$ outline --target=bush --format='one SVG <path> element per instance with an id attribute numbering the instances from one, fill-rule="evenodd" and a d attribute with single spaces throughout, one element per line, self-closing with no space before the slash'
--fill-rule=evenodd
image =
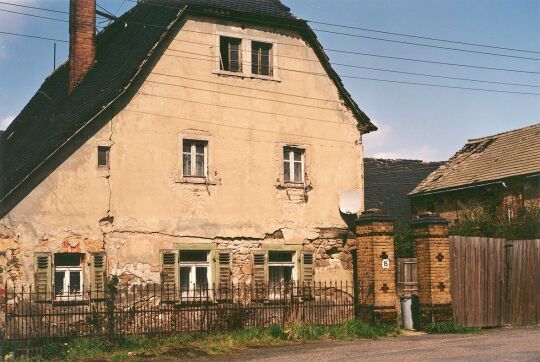
<path id="1" fill-rule="evenodd" d="M 512 240 L 526 240 L 540 238 L 540 208 L 533 206 L 523 206 L 516 209 L 514 215 L 510 218 L 495 206 L 491 203 L 486 203 L 481 207 L 473 211 L 462 214 L 459 219 L 451 226 L 451 235 L 468 236 L 478 236 L 496 238 L 502 238 Z"/>
<path id="2" fill-rule="evenodd" d="M 404 222 L 398 219 L 394 224 L 394 236 L 395 254 L 396 258 L 414 258 L 414 250 L 413 235 L 412 230 L 409 223 Z"/>
<path id="3" fill-rule="evenodd" d="M 479 328 L 467 327 L 461 326 L 452 321 L 442 322 L 432 323 L 425 328 L 425 332 L 432 334 L 441 334 L 456 333 L 460 334 L 465 333 L 476 333 L 482 330 Z"/>

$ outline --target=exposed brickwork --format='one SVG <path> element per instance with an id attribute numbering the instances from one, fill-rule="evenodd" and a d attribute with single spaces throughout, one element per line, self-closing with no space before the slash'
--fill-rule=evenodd
<path id="1" fill-rule="evenodd" d="M 396 323 L 396 300 L 394 252 L 393 219 L 380 213 L 371 210 L 366 212 L 358 219 L 356 228 L 357 240 L 357 253 L 358 295 L 359 305 L 357 311 L 360 318 L 369 322 L 378 321 L 390 323 Z M 382 267 L 382 259 L 390 259 L 390 264 L 388 270 Z"/>
<path id="2" fill-rule="evenodd" d="M 435 322 L 452 320 L 452 302 L 450 290 L 451 285 L 450 274 L 450 262 L 448 228 L 448 221 L 434 214 L 428 214 L 422 216 L 412 224 L 414 232 L 415 244 L 415 251 L 417 259 L 418 286 L 419 292 L 420 314 L 420 324 L 424 325 L 431 322 Z"/>
<path id="3" fill-rule="evenodd" d="M 69 73 L 69 91 L 71 92 L 84 77 L 95 61 L 96 50 L 95 45 L 95 36 L 96 16 L 95 12 L 96 4 L 96 0 L 70 0 L 70 23 L 69 27 L 70 33 Z"/>

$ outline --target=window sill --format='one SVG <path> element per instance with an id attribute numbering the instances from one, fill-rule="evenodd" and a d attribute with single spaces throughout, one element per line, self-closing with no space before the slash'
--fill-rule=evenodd
<path id="1" fill-rule="evenodd" d="M 281 80 L 274 76 L 268 76 L 253 74 L 249 74 L 249 75 L 242 72 L 232 72 L 228 71 L 218 70 L 219 71 L 214 71 L 211 73 L 221 76 L 231 76 L 241 78 L 259 79 L 264 80 L 270 81 L 281 82 Z"/>
<path id="2" fill-rule="evenodd" d="M 98 166 L 97 169 L 98 175 L 101 177 L 109 177 L 110 175 L 110 168 L 108 167 L 102 166 Z"/>
<path id="3" fill-rule="evenodd" d="M 310 184 L 300 183 L 286 182 L 282 182 L 278 184 L 275 186 L 279 189 L 299 189 L 303 190 L 305 189 L 308 191 L 312 190 L 312 188 Z"/>
<path id="4" fill-rule="evenodd" d="M 85 305 L 89 304 L 89 300 L 85 299 L 82 298 L 84 297 L 74 297 L 71 299 L 61 299 L 63 298 L 53 300 L 52 303 L 53 306 L 68 306 L 81 305 Z"/>
<path id="5" fill-rule="evenodd" d="M 175 180 L 176 183 L 190 184 L 203 185 L 210 185 L 214 186 L 217 185 L 217 182 L 213 180 L 203 177 L 180 177 Z"/>

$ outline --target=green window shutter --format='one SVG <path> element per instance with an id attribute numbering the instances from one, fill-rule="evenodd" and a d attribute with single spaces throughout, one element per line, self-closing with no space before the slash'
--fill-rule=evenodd
<path id="1" fill-rule="evenodd" d="M 232 257 L 230 251 L 219 251 L 217 254 L 217 264 L 216 268 L 217 272 L 217 277 L 215 281 L 220 287 L 223 286 L 229 287 L 231 283 L 231 265 Z"/>
<path id="2" fill-rule="evenodd" d="M 302 251 L 301 254 L 301 279 L 300 277 L 302 297 L 305 298 L 312 298 L 314 289 L 314 253 Z"/>
<path id="3" fill-rule="evenodd" d="M 104 298 L 105 294 L 106 282 L 106 255 L 103 253 L 98 253 L 94 254 L 91 254 L 91 267 L 90 284 L 91 298 L 96 299 L 100 299 Z"/>
<path id="4" fill-rule="evenodd" d="M 255 285 L 263 285 L 268 283 L 268 252 L 265 250 L 258 250 L 253 252 L 253 281 Z"/>
<path id="5" fill-rule="evenodd" d="M 52 258 L 50 253 L 36 253 L 34 263 L 34 284 L 36 295 L 36 301 L 51 301 L 52 297 L 51 293 L 52 279 Z"/>
<path id="6" fill-rule="evenodd" d="M 173 301 L 177 300 L 177 295 L 179 295 L 178 287 L 179 283 L 179 276 L 178 251 L 174 250 L 163 250 L 160 252 L 161 264 L 161 281 L 162 297 L 162 301 L 167 302 Z"/>
<path id="7" fill-rule="evenodd" d="M 301 254 L 301 274 L 300 279 L 302 283 L 307 284 L 314 284 L 314 257 L 313 253 L 309 252 L 304 252 L 304 250 Z"/>
<path id="8" fill-rule="evenodd" d="M 223 251 L 221 250 L 217 252 L 215 267 L 216 274 L 215 272 L 214 288 L 216 295 L 216 300 L 223 301 L 232 300 L 232 280 L 231 275 L 232 259 L 232 255 L 230 251 Z"/>
<path id="9" fill-rule="evenodd" d="M 267 299 L 267 292 L 268 274 L 269 276 L 268 267 L 268 251 L 264 250 L 253 251 L 253 286 L 254 284 L 253 294 L 252 298 L 257 301 L 262 301 Z"/>

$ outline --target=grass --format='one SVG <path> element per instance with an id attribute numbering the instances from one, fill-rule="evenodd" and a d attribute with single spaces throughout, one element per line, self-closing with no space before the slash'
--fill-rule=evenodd
<path id="1" fill-rule="evenodd" d="M 134 336 L 120 336 L 113 341 L 105 338 L 76 338 L 68 341 L 58 342 L 49 342 L 41 345 L 41 354 L 28 357 L 18 356 L 18 360 L 36 361 L 59 360 L 75 361 L 96 360 L 122 361 L 134 358 L 152 358 L 161 357 L 190 358 L 201 356 L 231 353 L 242 349 L 259 347 L 296 344 L 327 339 L 348 340 L 363 338 L 371 339 L 384 336 L 399 334 L 399 330 L 396 326 L 370 325 L 354 319 L 341 325 L 331 326 L 311 326 L 303 324 L 293 324 L 288 328 L 284 329 L 277 325 L 273 325 L 268 328 L 249 328 L 241 330 L 228 332 L 207 334 L 177 334 L 165 337 Z M 21 346 L 12 345 L 4 347 L 6 352 L 21 350 Z"/>
<path id="2" fill-rule="evenodd" d="M 458 334 L 473 333 L 478 333 L 482 330 L 479 328 L 471 327 L 467 327 L 461 326 L 452 321 L 447 322 L 443 322 L 433 323 L 429 325 L 425 328 L 425 332 L 432 334 L 445 334 L 454 333 Z"/>

